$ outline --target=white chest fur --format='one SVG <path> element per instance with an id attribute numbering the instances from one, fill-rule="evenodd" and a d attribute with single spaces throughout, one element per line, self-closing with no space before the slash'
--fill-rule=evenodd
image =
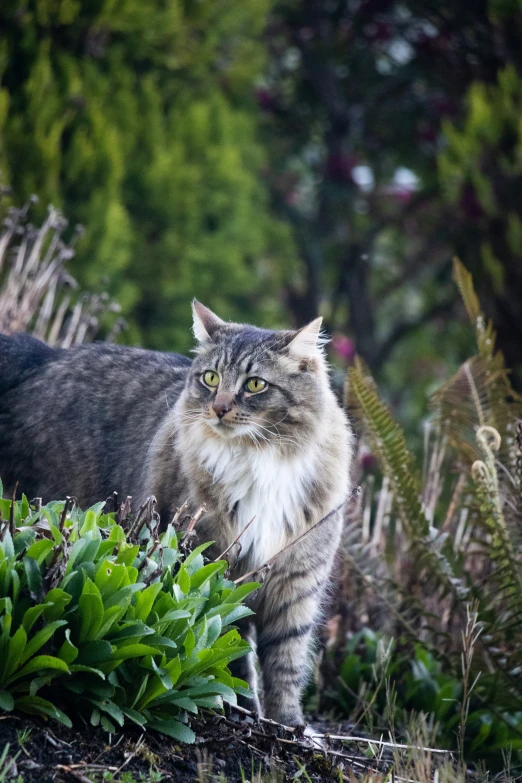
<path id="1" fill-rule="evenodd" d="M 235 517 L 237 521 L 236 536 L 253 519 L 251 524 L 241 537 L 242 550 L 241 557 L 247 559 L 249 567 L 258 567 L 283 548 L 288 541 L 300 532 L 299 525 L 303 519 L 303 508 L 306 504 L 311 481 L 315 472 L 315 460 L 311 451 L 303 451 L 293 458 L 283 457 L 275 447 L 271 445 L 259 450 L 235 445 L 230 441 L 218 441 L 213 438 L 200 440 L 197 447 L 197 459 L 201 468 L 206 471 L 214 484 L 219 484 L 224 494 L 230 513 L 235 507 Z"/>

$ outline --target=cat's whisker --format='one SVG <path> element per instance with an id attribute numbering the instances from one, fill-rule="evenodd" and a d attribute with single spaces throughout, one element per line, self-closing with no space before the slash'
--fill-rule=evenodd
<path id="1" fill-rule="evenodd" d="M 301 445 L 296 440 L 291 438 L 287 436 L 281 435 L 278 430 L 275 434 L 270 428 L 264 426 L 255 421 L 254 426 L 258 427 L 262 430 L 267 432 L 271 435 L 275 436 L 274 440 L 280 443 L 289 443 L 297 446 Z M 265 440 L 270 440 L 265 436 L 264 436 Z M 273 427 L 276 425 L 270 425 Z"/>

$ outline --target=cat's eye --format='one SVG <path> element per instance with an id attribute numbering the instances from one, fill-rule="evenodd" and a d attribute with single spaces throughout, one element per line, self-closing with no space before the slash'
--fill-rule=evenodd
<path id="1" fill-rule="evenodd" d="M 202 376 L 202 380 L 205 385 L 211 388 L 214 388 L 218 386 L 220 379 L 218 373 L 214 371 L 206 371 Z"/>
<path id="2" fill-rule="evenodd" d="M 251 377 L 246 380 L 245 385 L 245 389 L 250 393 L 254 394 L 265 390 L 268 385 L 266 381 L 258 377 Z"/>

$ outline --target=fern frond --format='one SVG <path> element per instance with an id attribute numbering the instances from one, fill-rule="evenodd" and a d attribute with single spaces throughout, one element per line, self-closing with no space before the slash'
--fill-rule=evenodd
<path id="1" fill-rule="evenodd" d="M 453 262 L 453 277 L 458 287 L 471 322 L 475 330 L 476 337 L 479 354 L 487 361 L 493 357 L 496 338 L 496 334 L 491 322 L 486 320 L 480 306 L 480 303 L 474 288 L 472 275 L 460 261 L 456 257 Z"/>
<path id="2" fill-rule="evenodd" d="M 505 623 L 510 621 L 513 615 L 518 616 L 522 610 L 522 565 L 517 559 L 515 550 L 504 515 L 502 496 L 500 491 L 495 454 L 500 448 L 500 437 L 495 429 L 488 427 L 481 427 L 477 433 L 477 440 L 483 453 L 483 459 L 475 461 L 472 467 L 472 475 L 475 482 L 480 505 L 480 512 L 483 522 L 490 534 L 490 556 L 495 566 L 492 582 L 496 586 L 494 603 L 498 608 L 499 628 Z"/>
<path id="3" fill-rule="evenodd" d="M 447 436 L 450 443 L 472 463 L 482 456 L 476 437 L 477 430 L 483 426 L 493 427 L 500 435 L 503 446 L 497 457 L 507 467 L 513 466 L 514 422 L 522 416 L 522 397 L 512 389 L 502 353 L 495 348 L 495 334 L 492 324 L 486 321 L 473 286 L 472 277 L 460 261 L 454 259 L 454 278 L 458 286 L 471 321 L 475 329 L 478 351 L 478 355 L 463 364 L 457 373 L 432 396 L 431 404 L 436 409 L 442 430 Z"/>
<path id="4" fill-rule="evenodd" d="M 424 568 L 428 580 L 437 584 L 444 594 L 450 594 L 461 606 L 468 598 L 468 589 L 461 579 L 455 574 L 449 561 L 444 555 L 439 544 L 430 534 L 430 525 L 421 501 L 421 482 L 414 458 L 408 450 L 403 432 L 377 394 L 373 380 L 362 361 L 357 357 L 350 372 L 349 383 L 353 411 L 364 427 L 373 450 L 380 462 L 383 472 L 388 478 L 394 494 L 394 504 L 397 511 L 417 568 Z"/>
<path id="5" fill-rule="evenodd" d="M 421 481 L 413 458 L 407 447 L 403 432 L 377 394 L 372 377 L 360 358 L 356 357 L 354 365 L 349 374 L 349 385 L 352 403 L 351 408 L 367 430 L 368 437 L 374 452 L 380 460 L 384 472 L 388 477 L 394 489 L 395 500 L 401 520 L 408 529 L 415 530 L 416 536 L 429 534 L 429 525 L 420 501 L 421 489 Z"/>

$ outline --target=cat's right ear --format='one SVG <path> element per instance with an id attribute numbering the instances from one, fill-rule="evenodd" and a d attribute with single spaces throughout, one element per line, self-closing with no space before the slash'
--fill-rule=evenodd
<path id="1" fill-rule="evenodd" d="M 217 328 L 218 328 L 226 323 L 216 315 L 208 308 L 195 299 L 192 301 L 193 325 L 193 330 L 196 340 L 200 343 L 211 341 Z"/>

